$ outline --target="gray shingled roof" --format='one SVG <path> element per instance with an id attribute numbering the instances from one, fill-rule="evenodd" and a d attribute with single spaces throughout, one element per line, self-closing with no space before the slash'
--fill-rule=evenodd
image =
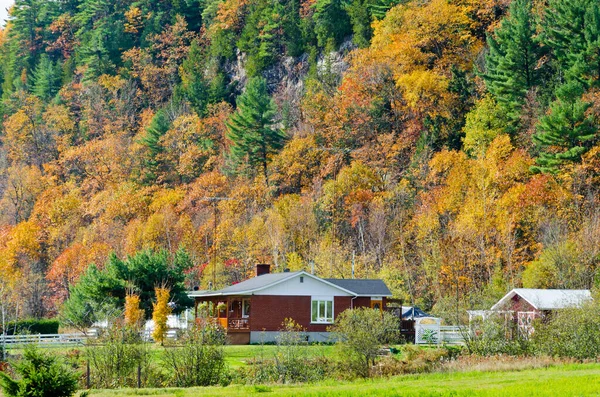
<path id="1" fill-rule="evenodd" d="M 391 292 L 383 281 L 379 279 L 323 279 L 340 287 L 350 291 L 360 296 L 392 296 Z"/>
<path id="2" fill-rule="evenodd" d="M 285 272 L 281 273 L 270 273 L 248 279 L 237 284 L 235 284 L 220 290 L 210 291 L 200 291 L 190 292 L 188 295 L 192 297 L 197 296 L 207 296 L 230 295 L 254 291 L 265 288 L 273 284 L 288 278 L 290 278 L 302 272 Z"/>
<path id="3" fill-rule="evenodd" d="M 188 292 L 189 297 L 214 296 L 224 296 L 251 293 L 268 287 L 277 283 L 293 277 L 299 274 L 303 274 L 318 279 L 323 280 L 358 296 L 392 296 L 391 292 L 382 280 L 376 279 L 371 280 L 367 279 L 321 279 L 302 271 L 294 272 L 271 273 L 251 278 L 220 290 L 210 291 L 210 290 Z"/>

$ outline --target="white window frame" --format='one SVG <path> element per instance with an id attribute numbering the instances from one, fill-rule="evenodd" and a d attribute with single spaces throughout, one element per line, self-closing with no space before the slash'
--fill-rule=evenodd
<path id="1" fill-rule="evenodd" d="M 251 313 L 251 303 L 250 299 L 243 299 L 242 302 L 242 318 L 249 318 L 250 314 L 248 313 L 246 313 L 246 308 L 245 303 L 248 302 L 248 305 Z"/>
<path id="2" fill-rule="evenodd" d="M 311 324 L 332 324 L 335 318 L 334 311 L 334 298 L 331 296 L 315 296 L 311 298 L 310 314 L 311 312 Z M 316 318 L 314 315 L 314 308 L 316 303 Z M 324 303 L 323 307 L 320 303 Z M 320 313 L 322 309 L 324 312 Z"/>

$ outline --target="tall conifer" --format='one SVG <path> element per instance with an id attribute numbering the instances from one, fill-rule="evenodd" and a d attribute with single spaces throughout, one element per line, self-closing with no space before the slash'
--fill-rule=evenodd
<path id="1" fill-rule="evenodd" d="M 233 142 L 230 155 L 237 167 L 245 162 L 252 168 L 260 166 L 268 185 L 267 165 L 272 154 L 276 153 L 284 146 L 285 135 L 282 131 L 274 126 L 275 104 L 268 94 L 266 80 L 260 76 L 249 80 L 245 92 L 237 99 L 237 110 L 231 117 L 227 125 L 229 138 Z"/>
<path id="2" fill-rule="evenodd" d="M 539 132 L 533 137 L 534 141 L 542 147 L 542 152 L 537 161 L 537 165 L 531 168 L 535 172 L 547 172 L 552 173 L 557 172 L 562 163 L 579 161 L 581 157 L 590 147 L 597 134 L 597 128 L 592 117 L 585 113 L 592 104 L 582 101 L 581 96 L 584 91 L 582 85 L 574 81 L 565 84 L 557 89 L 557 98 L 551 105 L 549 114 L 541 118 L 538 126 Z"/>
<path id="3" fill-rule="evenodd" d="M 511 3 L 508 17 L 503 20 L 501 25 L 492 36 L 488 36 L 489 52 L 486 58 L 486 66 L 487 70 L 484 76 L 488 88 L 512 122 L 508 132 L 515 129 L 527 91 L 540 81 L 541 70 L 537 66 L 538 62 L 542 55 L 542 50 L 534 38 L 535 30 L 531 0 L 516 0 Z"/>

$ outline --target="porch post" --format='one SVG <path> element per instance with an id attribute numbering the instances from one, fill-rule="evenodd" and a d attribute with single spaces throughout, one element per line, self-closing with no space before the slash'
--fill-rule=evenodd
<path id="1" fill-rule="evenodd" d="M 226 327 L 224 328 L 228 329 L 229 323 L 229 316 L 231 301 L 230 303 L 230 298 L 229 296 L 225 299 L 227 299 L 226 318 Z"/>

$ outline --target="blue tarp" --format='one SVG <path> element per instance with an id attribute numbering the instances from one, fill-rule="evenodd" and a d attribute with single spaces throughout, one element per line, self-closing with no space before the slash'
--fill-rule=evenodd
<path id="1" fill-rule="evenodd" d="M 402 309 L 402 319 L 405 320 L 409 320 L 415 318 L 432 317 L 434 317 L 429 314 L 426 313 L 419 308 L 417 307 L 409 307 L 403 306 Z"/>

